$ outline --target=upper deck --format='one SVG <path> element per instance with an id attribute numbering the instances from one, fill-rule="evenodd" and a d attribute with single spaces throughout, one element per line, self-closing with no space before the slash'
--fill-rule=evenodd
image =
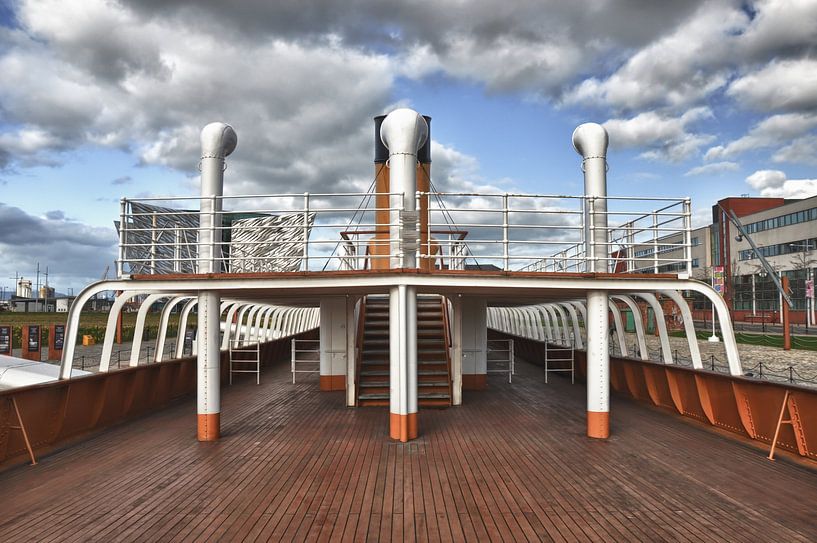
<path id="1" fill-rule="evenodd" d="M 784 458 L 772 464 L 750 443 L 729 439 L 714 430 L 674 414 L 615 396 L 615 434 L 604 443 L 584 437 L 584 387 L 559 378 L 545 386 L 540 368 L 521 362 L 511 386 L 501 376 L 491 377 L 487 391 L 471 391 L 466 402 L 456 409 L 422 410 L 423 435 L 406 445 L 388 439 L 382 409 L 344 409 L 339 393 L 319 393 L 314 377 L 290 384 L 286 364 L 265 369 L 260 387 L 246 381 L 224 389 L 223 438 L 218 443 L 196 443 L 190 423 L 193 398 L 43 458 L 37 468 L 21 467 L 0 474 L 0 499 L 5 505 L 0 531 L 6 541 L 219 540 L 403 540 L 704 541 L 813 540 L 816 534 L 812 506 L 817 498 L 817 472 Z"/>

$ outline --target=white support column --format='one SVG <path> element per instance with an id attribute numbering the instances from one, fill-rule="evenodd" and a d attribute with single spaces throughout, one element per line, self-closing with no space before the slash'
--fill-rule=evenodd
<path id="1" fill-rule="evenodd" d="M 428 137 L 428 126 L 423 117 L 411 109 L 401 108 L 391 112 L 383 121 L 380 131 L 381 140 L 389 152 L 390 207 L 390 268 L 417 268 L 416 253 L 418 240 L 416 227 L 419 219 L 416 209 L 417 173 L 417 152 Z M 416 287 L 400 286 L 390 289 L 390 436 L 403 442 L 416 438 L 418 434 L 417 411 L 417 312 Z"/>
<path id="2" fill-rule="evenodd" d="M 347 300 L 346 296 L 321 297 L 320 307 L 320 391 L 331 391 L 346 390 L 347 356 Z M 306 314 L 298 315 L 299 321 Z M 299 314 L 304 313 L 298 309 Z"/>
<path id="3" fill-rule="evenodd" d="M 450 298 L 452 306 L 452 393 L 452 405 L 461 405 L 462 400 L 463 350 L 463 325 L 462 298 L 458 295 Z"/>
<path id="4" fill-rule="evenodd" d="M 594 258 L 588 262 L 588 271 L 606 272 L 610 249 L 608 245 L 607 219 L 606 154 L 609 140 L 606 130 L 596 123 L 585 123 L 576 128 L 572 137 L 574 148 L 582 157 L 582 169 L 584 173 L 586 204 L 585 218 L 589 234 L 586 238 L 585 256 Z M 595 438 L 608 438 L 610 433 L 609 400 L 609 307 L 606 290 L 587 292 L 587 320 L 586 324 L 587 342 L 587 436 Z"/>
<path id="5" fill-rule="evenodd" d="M 232 127 L 223 123 L 210 123 L 201 131 L 201 195 L 199 221 L 198 273 L 217 273 L 221 271 L 221 197 L 223 193 L 223 174 L 226 157 L 233 152 L 237 144 L 237 137 Z M 198 307 L 197 366 L 197 435 L 199 441 L 217 441 L 220 436 L 220 299 L 218 292 L 200 290 Z"/>
<path id="6" fill-rule="evenodd" d="M 349 296 L 347 295 L 345 299 L 346 304 L 346 403 L 347 407 L 354 407 L 356 403 L 356 396 L 357 392 L 355 387 L 356 377 L 356 359 L 357 319 L 359 315 L 358 302 L 362 299 L 357 296 Z M 310 326 L 314 325 L 314 316 L 310 322 Z"/>
<path id="7" fill-rule="evenodd" d="M 464 389 L 484 389 L 487 385 L 487 305 L 484 298 L 470 297 L 461 297 L 462 327 L 462 385 Z M 496 308 L 503 317 L 499 324 L 504 324 L 503 331 L 508 331 L 507 308 Z"/>
<path id="8" fill-rule="evenodd" d="M 418 433 L 417 420 L 417 358 L 416 291 L 415 287 L 401 285 L 390 289 L 389 300 L 390 380 L 390 438 L 406 442 L 417 437 Z"/>

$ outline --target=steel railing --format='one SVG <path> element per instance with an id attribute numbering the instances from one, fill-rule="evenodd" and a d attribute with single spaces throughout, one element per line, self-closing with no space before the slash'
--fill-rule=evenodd
<path id="1" fill-rule="evenodd" d="M 199 273 L 202 250 L 199 243 L 201 207 L 213 216 L 214 268 L 220 273 L 240 273 L 383 269 L 403 267 L 403 258 L 414 253 L 417 266 L 432 270 L 486 269 L 552 272 L 583 272 L 596 268 L 592 263 L 601 261 L 608 272 L 691 272 L 691 213 L 689 199 L 570 196 L 527 194 L 417 192 L 417 210 L 403 210 L 401 193 L 310 193 L 212 197 L 202 206 L 202 198 L 192 197 L 122 199 L 118 224 L 119 238 L 118 275 Z M 606 215 L 606 241 L 586 248 L 585 239 L 595 239 L 595 217 Z"/>
<path id="2" fill-rule="evenodd" d="M 508 378 L 508 384 L 512 383 L 512 378 L 515 373 L 515 364 L 514 343 L 513 339 L 504 339 L 500 340 L 489 340 L 487 344 L 487 374 L 507 374 Z"/>
<path id="3" fill-rule="evenodd" d="M 291 342 L 291 364 L 292 384 L 296 384 L 296 374 L 300 373 L 309 374 L 320 373 L 320 340 L 299 340 L 293 339 Z M 302 369 L 304 366 L 308 369 Z"/>

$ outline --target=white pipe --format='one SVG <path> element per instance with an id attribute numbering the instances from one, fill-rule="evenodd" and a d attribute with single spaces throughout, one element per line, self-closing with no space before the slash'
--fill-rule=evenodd
<path id="1" fill-rule="evenodd" d="M 198 269 L 198 273 L 215 273 L 221 271 L 221 197 L 223 193 L 223 175 L 225 158 L 233 152 L 237 145 L 237 134 L 228 124 L 216 122 L 206 125 L 201 133 L 201 189 Z M 220 346 L 219 341 L 220 305 L 219 292 L 200 291 L 198 309 L 197 365 L 198 371 L 198 440 L 203 441 L 216 441 L 220 435 Z"/>
<path id="2" fill-rule="evenodd" d="M 582 167 L 584 174 L 586 205 L 585 211 L 586 237 L 586 257 L 590 258 L 588 272 L 606 272 L 608 267 L 607 222 L 606 154 L 609 140 L 606 130 L 600 125 L 586 122 L 575 129 L 572 139 L 574 148 L 582 157 Z M 587 432 L 589 437 L 604 438 L 609 437 L 609 305 L 606 291 L 600 290 L 587 292 L 587 383 L 588 405 Z"/>
<path id="3" fill-rule="evenodd" d="M 415 268 L 417 263 L 415 256 L 417 245 L 416 227 L 418 219 L 416 212 L 416 200 L 417 182 L 416 178 L 417 152 L 428 136 L 428 127 L 424 118 L 415 111 L 407 108 L 400 108 L 389 113 L 383 121 L 380 131 L 381 140 L 389 151 L 389 162 L 390 198 L 390 248 L 392 268 Z"/>

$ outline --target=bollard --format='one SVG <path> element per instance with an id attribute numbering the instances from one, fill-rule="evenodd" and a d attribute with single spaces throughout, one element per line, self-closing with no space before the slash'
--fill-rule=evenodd
<path id="1" fill-rule="evenodd" d="M 714 371 L 715 369 L 714 353 L 710 355 L 711 363 L 711 370 Z"/>
<path id="2" fill-rule="evenodd" d="M 789 368 L 789 381 L 790 383 L 794 383 L 793 374 L 793 366 L 790 365 Z"/>

